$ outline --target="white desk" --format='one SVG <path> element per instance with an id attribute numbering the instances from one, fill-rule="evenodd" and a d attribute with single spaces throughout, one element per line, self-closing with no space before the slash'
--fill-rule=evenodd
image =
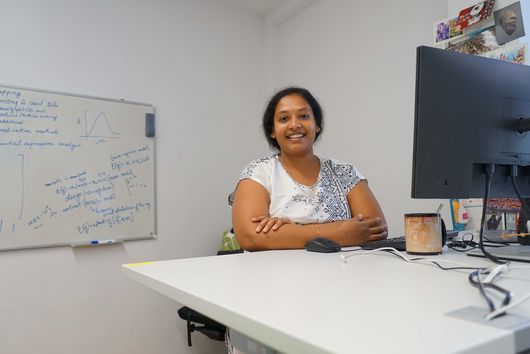
<path id="1" fill-rule="evenodd" d="M 349 257 L 348 263 L 341 262 L 338 254 L 321 254 L 298 250 L 294 251 L 273 251 L 142 263 L 122 266 L 126 276 L 282 352 L 293 353 L 515 353 L 513 332 L 447 316 L 447 312 L 470 306 L 487 308 L 478 291 L 467 281 L 468 272 L 444 271 L 432 266 L 407 263 L 391 255 L 378 254 Z M 516 297 L 530 292 L 530 269 L 514 271 L 496 283 L 515 292 Z M 493 265 L 485 259 L 466 256 L 444 248 L 444 255 L 431 257 L 437 260 L 441 257 L 473 265 Z M 530 300 L 510 312 L 530 318 Z"/>

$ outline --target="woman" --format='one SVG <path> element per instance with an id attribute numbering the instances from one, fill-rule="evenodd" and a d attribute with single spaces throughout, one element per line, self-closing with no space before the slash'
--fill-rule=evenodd
<path id="1" fill-rule="evenodd" d="M 367 241 L 382 239 L 387 237 L 387 227 L 383 213 L 366 180 L 353 165 L 327 159 L 322 159 L 313 154 L 313 145 L 323 131 L 323 116 L 321 107 L 308 90 L 297 87 L 290 87 L 280 91 L 273 96 L 267 105 L 263 118 L 263 127 L 265 135 L 271 147 L 280 150 L 278 154 L 251 162 L 243 171 L 236 189 L 233 203 L 232 220 L 235 234 L 242 248 L 251 251 L 274 249 L 284 249 L 303 248 L 308 241 L 319 236 L 335 240 L 343 246 L 359 245 Z"/>

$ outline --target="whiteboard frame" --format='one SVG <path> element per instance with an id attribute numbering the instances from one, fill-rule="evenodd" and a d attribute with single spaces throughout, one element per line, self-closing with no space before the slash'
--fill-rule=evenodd
<path id="1" fill-rule="evenodd" d="M 156 146 L 156 124 L 155 127 L 155 133 L 153 145 L 154 152 L 153 153 L 153 189 L 154 197 L 153 195 L 154 204 L 153 208 L 154 220 L 154 229 L 152 235 L 146 235 L 145 237 L 123 238 L 113 238 L 114 242 L 106 244 L 100 244 L 94 245 L 86 243 L 65 243 L 61 242 L 49 244 L 6 247 L 0 247 L 0 252 L 33 249 L 42 249 L 54 247 L 69 247 L 74 248 L 90 246 L 94 247 L 121 244 L 126 241 L 157 240 L 158 236 L 157 206 L 158 202 L 157 194 L 157 169 Z M 123 99 L 116 99 L 104 97 L 83 94 L 71 93 L 59 91 L 36 88 L 0 83 L 0 87 L 37 92 L 48 94 L 90 99 L 111 102 L 142 106 L 152 108 L 153 112 L 156 118 L 156 109 L 152 104 L 135 101 L 130 101 Z"/>

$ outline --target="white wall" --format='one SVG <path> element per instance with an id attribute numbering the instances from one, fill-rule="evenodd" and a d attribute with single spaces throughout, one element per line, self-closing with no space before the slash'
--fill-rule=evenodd
<path id="1" fill-rule="evenodd" d="M 0 354 L 42 353 L 46 354 L 139 353 L 223 353 L 224 345 L 195 333 L 193 350 L 187 349 L 185 323 L 177 318 L 178 304 L 122 276 L 120 264 L 139 261 L 213 255 L 219 247 L 221 232 L 230 226 L 230 210 L 225 201 L 243 165 L 260 154 L 266 147 L 259 128 L 259 116 L 263 106 L 263 19 L 213 0 L 94 0 L 90 1 L 50 0 L 3 1 L 0 29 L 2 36 L 2 54 L 0 58 L 1 83 L 152 103 L 157 109 L 157 172 L 158 240 L 128 242 L 122 245 L 77 249 L 65 247 L 0 253 Z"/>
<path id="2" fill-rule="evenodd" d="M 158 240 L 128 242 L 122 245 L 80 249 L 54 248 L 0 253 L 0 354 L 110 353 L 223 353 L 223 346 L 196 333 L 192 350 L 187 350 L 184 323 L 176 318 L 176 303 L 121 276 L 120 264 L 138 261 L 188 257 L 213 254 L 218 246 L 221 232 L 231 223 L 226 198 L 244 164 L 269 152 L 260 130 L 260 116 L 270 90 L 292 83 L 308 86 L 321 101 L 326 111 L 326 130 L 317 149 L 318 154 L 354 162 L 368 178 L 386 213 L 393 234 L 401 234 L 403 212 L 434 210 L 438 202 L 410 200 L 414 90 L 415 46 L 431 43 L 432 22 L 446 16 L 448 6 L 440 0 L 409 0 L 401 2 L 318 1 L 298 15 L 278 22 L 260 19 L 214 0 L 101 0 L 87 1 L 49 0 L 19 0 L 2 6 L 0 73 L 2 83 L 152 103 L 157 108 L 157 172 Z"/>
<path id="3" fill-rule="evenodd" d="M 317 154 L 352 162 L 365 174 L 385 213 L 392 237 L 403 233 L 403 212 L 433 212 L 437 207 L 440 200 L 414 200 L 410 199 L 411 185 L 414 110 L 415 64 L 415 49 L 419 44 L 431 45 L 433 23 L 447 15 L 447 4 L 438 0 L 387 1 L 383 2 L 337 0 L 333 1 L 319 1 L 297 16 L 281 25 L 276 31 L 280 39 L 275 42 L 270 40 L 268 50 L 274 52 L 279 58 L 276 87 L 294 84 L 306 87 L 319 99 L 325 111 L 325 130 L 316 148 Z M 443 217 L 450 222 L 449 205 L 444 199 L 445 207 Z"/>

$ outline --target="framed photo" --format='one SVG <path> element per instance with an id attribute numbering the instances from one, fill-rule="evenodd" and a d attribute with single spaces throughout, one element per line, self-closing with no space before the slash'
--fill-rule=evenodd
<path id="1" fill-rule="evenodd" d="M 519 1 L 494 12 L 496 35 L 498 44 L 501 45 L 521 37 L 525 35 L 520 3 Z"/>

